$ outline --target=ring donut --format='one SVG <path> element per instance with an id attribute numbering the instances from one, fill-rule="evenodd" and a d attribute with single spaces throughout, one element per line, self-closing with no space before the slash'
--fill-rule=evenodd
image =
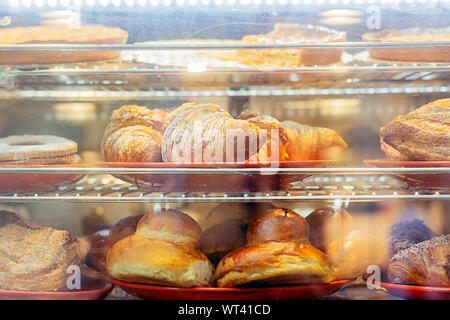
<path id="1" fill-rule="evenodd" d="M 77 149 L 77 144 L 69 139 L 50 135 L 15 135 L 2 138 L 0 138 L 0 164 L 60 164 L 73 163 L 79 161 L 79 157 L 76 155 Z"/>

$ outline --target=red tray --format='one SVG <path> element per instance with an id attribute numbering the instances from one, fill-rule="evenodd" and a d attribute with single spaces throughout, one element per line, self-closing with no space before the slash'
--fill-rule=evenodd
<path id="1" fill-rule="evenodd" d="M 434 174 L 431 173 L 427 174 L 398 174 L 392 175 L 396 178 L 406 182 L 409 186 L 413 188 L 436 189 L 446 189 L 450 188 L 450 174 L 445 173 L 443 174 Z M 364 160 L 364 163 L 375 167 L 384 168 L 433 168 L 450 167 L 450 161 L 402 161 L 380 160 Z"/>
<path id="2" fill-rule="evenodd" d="M 123 282 L 115 279 L 109 279 L 112 283 L 119 286 L 129 293 L 145 299 L 166 300 L 292 300 L 318 298 L 324 297 L 331 294 L 351 282 L 353 280 L 341 280 L 328 283 L 269 287 L 261 288 L 219 288 L 213 287 L 181 288 Z"/>
<path id="3" fill-rule="evenodd" d="M 83 178 L 85 174 L 73 174 L 53 173 L 49 174 L 45 173 L 0 173 L 0 193 L 11 192 L 39 192 L 55 190 L 59 186 L 71 183 L 75 183 Z M 71 164 L 67 165 L 25 165 L 21 166 L 13 165 L 1 165 L 0 168 L 57 168 L 85 168 L 91 166 L 88 164 Z"/>
<path id="4" fill-rule="evenodd" d="M 112 285 L 106 280 L 95 282 L 95 285 L 91 285 L 92 287 L 87 290 L 79 291 L 50 292 L 21 291 L 9 290 L 0 290 L 0 300 L 99 300 L 105 297 L 112 289 Z"/>
<path id="5" fill-rule="evenodd" d="M 290 188 L 290 183 L 304 180 L 314 174 L 303 173 L 299 174 L 261 174 L 259 173 L 239 174 L 232 173 L 228 174 L 216 174 L 212 173 L 204 174 L 172 174 L 125 174 L 115 175 L 116 177 L 128 182 L 132 183 L 143 189 L 155 191 L 179 191 L 188 190 L 192 192 L 197 191 L 206 191 L 210 192 L 215 191 L 232 191 L 236 192 L 245 191 L 255 191 L 286 190 Z M 149 168 L 153 169 L 190 168 L 188 169 L 213 168 L 239 169 L 252 168 L 268 168 L 273 167 L 274 171 L 278 168 L 324 168 L 333 166 L 337 161 L 332 160 L 309 160 L 311 161 L 291 162 L 279 162 L 276 167 L 269 163 L 171 163 L 167 162 L 139 163 L 113 162 L 103 162 L 95 164 L 103 167 L 116 168 Z"/>
<path id="6" fill-rule="evenodd" d="M 381 282 L 380 285 L 387 290 L 390 294 L 404 298 L 408 299 L 431 300 L 450 300 L 450 287 L 437 287 L 421 286 L 411 285 L 397 284 L 387 283 Z"/>

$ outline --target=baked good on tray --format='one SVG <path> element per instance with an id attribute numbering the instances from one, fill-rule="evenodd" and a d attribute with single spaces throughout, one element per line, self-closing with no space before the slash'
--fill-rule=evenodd
<path id="1" fill-rule="evenodd" d="M 260 161 L 268 160 L 291 161 L 315 160 L 336 159 L 347 147 L 346 142 L 339 136 L 337 132 L 331 129 L 318 127 L 313 127 L 292 121 L 279 121 L 273 117 L 250 110 L 244 110 L 237 118 L 246 120 L 258 126 L 259 128 L 267 130 L 268 143 L 256 154 L 256 159 Z M 278 150 L 278 158 L 272 154 L 272 150 Z"/>
<path id="2" fill-rule="evenodd" d="M 241 63 L 252 66 L 265 67 L 278 67 L 289 68 L 305 66 L 333 64 L 340 61 L 342 53 L 342 49 L 330 48 L 298 48 L 293 49 L 243 49 L 237 50 L 237 53 L 229 57 L 230 60 L 235 59 Z M 346 41 L 346 33 L 320 26 L 281 23 L 277 23 L 272 31 L 266 34 L 251 35 L 247 35 L 242 38 L 242 44 L 280 45 L 281 44 L 311 44 L 337 42 L 342 42 Z"/>
<path id="3" fill-rule="evenodd" d="M 260 135 L 260 129 L 255 125 L 246 120 L 235 119 L 227 112 L 218 105 L 212 104 L 185 103 L 173 111 L 168 116 L 168 125 L 164 133 L 162 145 L 162 157 L 165 162 L 242 162 L 257 153 L 260 148 L 266 143 L 266 137 Z"/>
<path id="4" fill-rule="evenodd" d="M 169 286 L 184 287 L 211 286 L 213 278 L 213 266 L 206 256 L 198 250 L 201 242 L 202 231 L 197 222 L 187 215 L 176 210 L 167 210 L 147 214 L 141 219 L 134 234 L 115 243 L 108 253 L 106 263 L 108 273 L 114 278 L 125 281 Z"/>
<path id="5" fill-rule="evenodd" d="M 400 251 L 391 258 L 388 267 L 388 278 L 391 283 L 410 284 L 428 286 L 435 286 L 446 287 L 450 286 L 450 235 L 447 234 L 424 241 L 413 245 L 406 249 Z"/>
<path id="6" fill-rule="evenodd" d="M 228 254 L 219 263 L 215 272 L 216 283 L 220 287 L 230 287 L 254 285 L 272 285 L 314 283 L 325 283 L 334 280 L 334 268 L 328 261 L 326 255 L 308 242 L 309 230 L 307 222 L 294 212 L 287 209 L 273 209 L 266 212 L 251 223 L 247 231 L 247 245 Z"/>
<path id="7" fill-rule="evenodd" d="M 162 161 L 161 152 L 162 136 L 165 130 L 166 124 L 166 111 L 159 109 L 150 110 L 143 106 L 130 105 L 126 105 L 114 111 L 106 128 L 102 141 L 101 148 L 103 157 L 106 161 L 117 162 L 153 162 Z"/>
<path id="8" fill-rule="evenodd" d="M 100 25 L 82 25 L 82 26 L 71 28 L 63 26 L 41 26 L 0 28 L 0 45 L 42 44 L 109 45 L 125 45 L 129 34 L 120 28 L 108 27 Z M 22 51 L 0 51 L 0 64 L 9 64 L 13 65 L 22 64 L 46 64 L 63 63 L 80 62 L 111 59 L 119 56 L 121 51 L 101 50 L 68 50 L 46 51 L 24 50 Z"/>
<path id="9" fill-rule="evenodd" d="M 450 160 L 450 99 L 441 99 L 429 103 L 412 111 L 407 114 L 397 116 L 388 124 L 380 129 L 380 138 L 381 148 L 390 159 L 400 161 L 411 160 L 442 161 L 446 161 Z"/>
<path id="10" fill-rule="evenodd" d="M 413 45 L 415 46 L 397 47 L 390 47 L 368 48 L 369 53 L 373 58 L 377 59 L 397 61 L 438 62 L 446 62 L 450 61 L 450 46 L 446 45 L 439 45 L 423 46 Z M 362 35 L 363 41 L 372 42 L 445 42 L 450 41 L 450 27 L 444 28 L 426 28 L 416 27 L 407 29 L 393 30 L 384 30 L 374 33 L 367 33 Z"/>
<path id="11" fill-rule="evenodd" d="M 9 137 L 0 138 L 0 165 L 45 165 L 68 164 L 74 164 L 79 163 L 81 159 L 77 154 L 77 144 L 71 140 L 61 137 L 49 135 L 14 135 Z"/>
<path id="12" fill-rule="evenodd" d="M 41 227 L 9 211 L 0 211 L 0 289 L 27 291 L 67 291 L 67 280 L 73 273 L 68 272 L 69 266 L 80 266 L 86 253 L 86 247 L 76 238 L 71 236 L 69 232 L 48 227 Z"/>

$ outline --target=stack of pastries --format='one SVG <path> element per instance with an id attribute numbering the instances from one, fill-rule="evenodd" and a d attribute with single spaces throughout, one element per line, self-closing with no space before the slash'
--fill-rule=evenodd
<path id="1" fill-rule="evenodd" d="M 333 129 L 311 127 L 290 121 L 280 123 L 277 119 L 252 112 L 245 112 L 236 119 L 220 107 L 213 104 L 186 103 L 169 113 L 158 109 L 150 110 L 144 107 L 127 105 L 114 112 L 106 129 L 102 142 L 102 153 L 105 160 L 115 162 L 155 162 L 159 161 L 170 162 L 253 162 L 314 160 L 335 158 L 348 147 L 345 142 Z"/>

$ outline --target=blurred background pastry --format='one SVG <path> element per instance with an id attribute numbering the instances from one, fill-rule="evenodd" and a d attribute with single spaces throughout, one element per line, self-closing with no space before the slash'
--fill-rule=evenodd
<path id="1" fill-rule="evenodd" d="M 310 241 L 312 245 L 325 252 L 331 242 L 341 237 L 346 235 L 353 230 L 353 220 L 351 215 L 343 208 L 335 209 L 332 207 L 325 207 L 314 210 L 305 218 L 310 228 Z"/>

